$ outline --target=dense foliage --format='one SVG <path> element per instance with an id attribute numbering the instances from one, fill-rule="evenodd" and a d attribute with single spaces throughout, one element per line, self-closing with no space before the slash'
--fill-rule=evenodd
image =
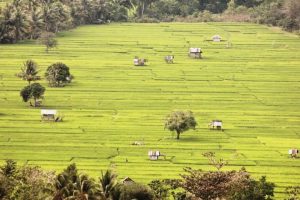
<path id="1" fill-rule="evenodd" d="M 187 21 L 247 21 L 273 25 L 282 26 L 285 30 L 292 31 L 300 29 L 300 1 L 296 0 L 216 0 L 212 1 L 206 0 L 72 0 L 15 0 L 3 8 L 0 14 L 0 43 L 13 43 L 23 39 L 37 39 L 45 32 L 49 32 L 56 33 L 63 30 L 69 29 L 82 24 L 99 24 L 108 23 L 111 21 L 134 21 L 147 22 L 170 21 L 176 21 L 180 20 Z"/>
<path id="2" fill-rule="evenodd" d="M 197 125 L 197 123 L 193 114 L 191 111 L 174 111 L 166 117 L 165 125 L 165 129 L 166 128 L 171 131 L 175 131 L 177 135 L 177 139 L 179 139 L 181 133 L 182 133 L 189 130 L 190 129 L 195 129 L 195 128 Z"/>
<path id="3" fill-rule="evenodd" d="M 233 199 L 247 200 L 251 199 L 256 200 L 272 199 L 275 185 L 273 183 L 267 182 L 265 177 L 262 177 L 258 182 L 250 177 L 249 173 L 244 170 L 236 171 L 230 171 L 204 172 L 200 170 L 194 170 L 190 168 L 186 168 L 185 170 L 188 174 L 181 175 L 183 179 L 182 187 L 189 192 L 195 196 L 204 200 L 217 199 L 224 199 L 235 200 Z"/>
<path id="4" fill-rule="evenodd" d="M 25 87 L 20 91 L 20 95 L 25 103 L 29 101 L 30 105 L 36 107 L 40 105 L 41 103 L 40 99 L 43 99 L 43 96 L 46 89 L 40 84 L 38 83 L 34 83 Z M 32 105 L 31 101 L 29 100 L 33 99 L 34 100 L 34 104 Z"/>
<path id="5" fill-rule="evenodd" d="M 69 67 L 63 63 L 59 62 L 58 62 L 49 66 L 46 71 L 45 76 L 50 86 L 55 87 L 61 87 L 68 83 L 69 83 L 72 81 L 73 77 L 70 73 L 69 71 Z"/>
<path id="6" fill-rule="evenodd" d="M 0 169 L 0 198 L 5 200 L 14 199 L 23 199 L 40 200 L 44 199 L 61 200 L 65 199 L 82 200 L 127 200 L 131 199 L 142 200 L 160 200 L 169 199 L 172 195 L 174 199 L 181 200 L 196 199 L 200 197 L 202 200 L 220 198 L 231 199 L 253 199 L 257 200 L 272 199 L 274 187 L 274 184 L 266 181 L 264 176 L 258 181 L 251 178 L 248 172 L 242 169 L 241 171 L 213 172 L 204 172 L 200 170 L 194 170 L 190 168 L 185 169 L 186 175 L 181 175 L 183 179 L 176 179 L 154 180 L 148 186 L 133 182 L 131 183 L 118 183 L 116 174 L 108 169 L 100 178 L 99 182 L 83 173 L 79 173 L 76 164 L 71 164 L 62 172 L 57 175 L 52 171 L 45 171 L 38 167 L 34 167 L 26 165 L 18 167 L 16 162 L 8 159 L 5 164 Z"/>

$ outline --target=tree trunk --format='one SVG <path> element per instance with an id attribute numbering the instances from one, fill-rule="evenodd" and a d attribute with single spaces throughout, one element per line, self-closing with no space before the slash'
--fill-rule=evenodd
<path id="1" fill-rule="evenodd" d="M 142 3 L 141 13 L 141 17 L 143 17 L 144 13 L 145 6 L 145 2 Z"/>
<path id="2" fill-rule="evenodd" d="M 177 136 L 177 138 L 175 139 L 179 140 L 180 135 L 180 131 L 176 130 Z"/>
<path id="3" fill-rule="evenodd" d="M 37 105 L 37 100 L 38 99 L 34 98 L 34 107 L 38 106 Z"/>

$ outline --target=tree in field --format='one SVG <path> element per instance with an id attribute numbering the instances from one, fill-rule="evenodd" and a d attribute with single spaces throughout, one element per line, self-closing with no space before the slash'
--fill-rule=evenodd
<path id="1" fill-rule="evenodd" d="M 39 99 L 42 99 L 45 91 L 45 89 L 41 84 L 37 83 L 33 83 L 33 84 L 27 86 L 23 88 L 20 92 L 20 96 L 22 97 L 24 102 L 28 102 L 28 100 L 31 106 L 32 104 L 30 100 L 33 99 L 34 101 L 34 105 L 32 106 L 36 107 L 40 105 Z"/>
<path id="2" fill-rule="evenodd" d="M 177 139 L 179 139 L 181 133 L 182 133 L 189 130 L 190 129 L 195 129 L 197 123 L 193 114 L 191 111 L 175 111 L 168 115 L 165 122 L 165 128 L 169 129 L 171 131 L 176 131 L 177 135 Z"/>
<path id="3" fill-rule="evenodd" d="M 45 45 L 46 49 L 47 54 L 49 51 L 49 49 L 54 48 L 57 46 L 57 40 L 55 38 L 55 34 L 50 32 L 45 32 L 40 35 L 40 40 L 41 44 Z"/>
<path id="4" fill-rule="evenodd" d="M 23 63 L 23 67 L 21 68 L 21 72 L 15 75 L 18 77 L 23 79 L 24 80 L 28 81 L 29 84 L 29 86 L 32 81 L 40 80 L 40 77 L 36 74 L 38 74 L 37 65 L 38 64 L 34 61 L 32 60 L 28 60 Z"/>
<path id="5" fill-rule="evenodd" d="M 102 171 L 101 176 L 99 179 L 100 185 L 101 195 L 103 198 L 104 199 L 108 199 L 112 197 L 114 191 L 117 186 L 117 175 L 113 172 L 114 171 L 108 170 L 104 173 L 104 175 Z"/>
<path id="6" fill-rule="evenodd" d="M 68 83 L 69 83 L 72 81 L 73 77 L 70 73 L 69 71 L 69 67 L 63 63 L 59 62 L 53 64 L 48 67 L 46 73 L 45 72 L 45 77 L 48 82 L 50 86 L 55 87 L 61 87 Z"/>

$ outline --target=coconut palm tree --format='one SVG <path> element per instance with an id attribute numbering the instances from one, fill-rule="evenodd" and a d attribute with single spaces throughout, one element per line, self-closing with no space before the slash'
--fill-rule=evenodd
<path id="1" fill-rule="evenodd" d="M 99 200 L 100 198 L 100 190 L 99 186 L 96 185 L 93 179 L 89 178 L 87 175 L 83 174 L 79 176 L 78 176 L 77 180 L 74 184 L 75 188 L 72 196 L 69 197 L 69 199 L 84 200 Z"/>
<path id="2" fill-rule="evenodd" d="M 117 185 L 117 175 L 113 172 L 111 170 L 107 170 L 104 175 L 102 171 L 101 173 L 101 177 L 99 178 L 100 186 L 102 197 L 104 199 L 108 199 L 111 195 Z"/>
<path id="3" fill-rule="evenodd" d="M 29 25 L 28 22 L 27 13 L 25 12 L 24 11 L 23 5 L 21 0 L 14 0 L 12 4 L 14 11 L 12 17 L 12 21 L 15 28 L 14 30 L 15 34 L 15 40 L 16 42 L 20 40 L 25 38 L 26 34 L 28 33 L 28 29 Z"/>
<path id="4" fill-rule="evenodd" d="M 44 24 L 42 12 L 40 7 L 39 7 L 35 4 L 34 3 L 31 7 L 31 9 L 32 9 L 30 13 L 31 13 L 30 20 L 30 39 L 37 39 L 41 34 L 43 30 L 44 26 Z"/>
<path id="5" fill-rule="evenodd" d="M 31 81 L 33 81 L 40 80 L 40 76 L 37 75 L 39 71 L 37 69 L 37 63 L 35 61 L 31 60 L 28 60 L 23 63 L 23 67 L 21 68 L 21 72 L 15 75 L 18 77 L 23 79 L 24 80 L 28 81 L 28 82 L 30 86 Z"/>

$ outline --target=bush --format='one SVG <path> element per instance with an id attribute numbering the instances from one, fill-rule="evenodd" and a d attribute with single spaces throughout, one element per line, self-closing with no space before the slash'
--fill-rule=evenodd
<path id="1" fill-rule="evenodd" d="M 149 187 L 140 184 L 134 183 L 133 184 L 125 185 L 121 187 L 121 192 L 119 200 L 127 200 L 131 199 L 142 200 L 152 200 L 154 199 L 154 195 L 152 191 L 151 191 Z"/>

